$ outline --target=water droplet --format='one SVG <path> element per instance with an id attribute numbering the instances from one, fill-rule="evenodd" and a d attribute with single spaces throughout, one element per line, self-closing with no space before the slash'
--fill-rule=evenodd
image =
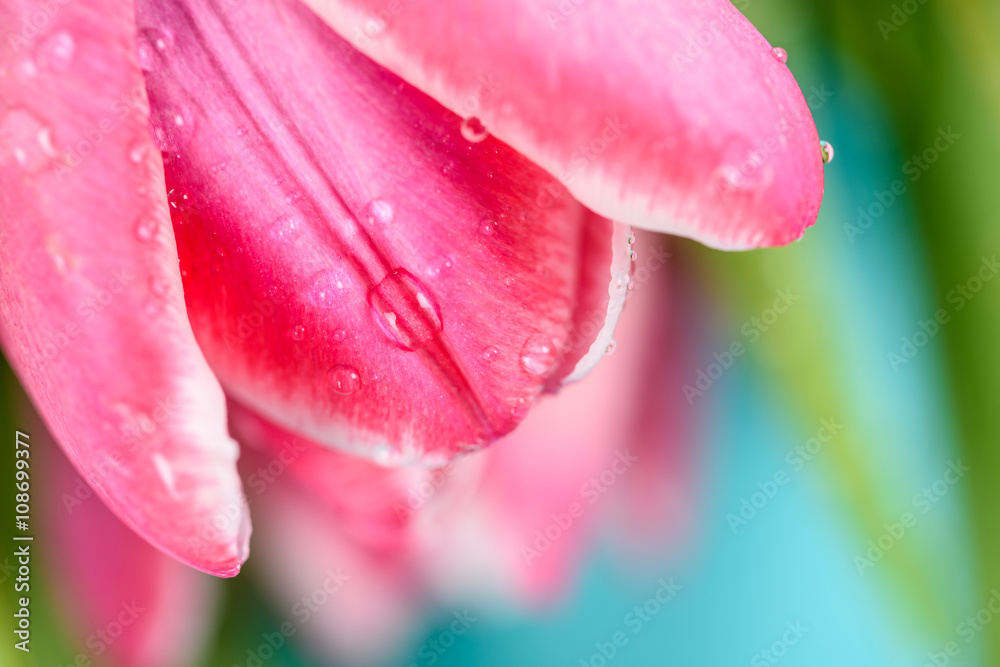
<path id="1" fill-rule="evenodd" d="M 289 337 L 293 340 L 297 341 L 301 341 L 305 338 L 306 332 L 305 326 L 301 324 L 297 324 L 290 329 L 288 333 Z"/>
<path id="2" fill-rule="evenodd" d="M 307 292 L 307 298 L 315 305 L 321 308 L 334 308 L 339 306 L 347 296 L 348 290 L 353 284 L 350 274 L 343 267 L 337 267 L 316 272 L 310 279 L 310 285 Z"/>
<path id="3" fill-rule="evenodd" d="M 149 277 L 148 283 L 150 290 L 153 294 L 163 297 L 169 292 L 170 284 L 166 278 L 155 275 Z"/>
<path id="4" fill-rule="evenodd" d="M 279 242 L 290 242 L 296 239 L 302 233 L 302 224 L 300 220 L 293 216 L 289 215 L 282 215 L 275 219 L 269 226 L 269 235 L 272 240 Z"/>
<path id="5" fill-rule="evenodd" d="M 194 116 L 188 106 L 181 105 L 172 107 L 164 107 L 154 106 L 151 119 L 154 137 L 158 147 L 162 152 L 171 153 L 177 153 L 188 144 L 195 132 L 195 123 Z"/>
<path id="6" fill-rule="evenodd" d="M 136 44 L 138 60 L 143 70 L 153 71 L 159 68 L 167 53 L 173 44 L 173 37 L 170 32 L 156 28 L 148 27 L 138 30 Z"/>
<path id="7" fill-rule="evenodd" d="M 364 209 L 364 213 L 366 220 L 370 223 L 375 224 L 388 225 L 394 220 L 394 209 L 390 203 L 381 199 L 373 199 L 367 203 Z"/>
<path id="8" fill-rule="evenodd" d="M 159 226 L 159 222 L 154 218 L 143 215 L 139 217 L 134 226 L 135 236 L 141 241 L 148 241 L 154 238 Z"/>
<path id="9" fill-rule="evenodd" d="M 189 197 L 186 193 L 172 188 L 168 193 L 168 203 L 172 209 L 182 213 L 188 211 L 191 205 L 191 201 Z"/>
<path id="10" fill-rule="evenodd" d="M 329 379 L 334 392 L 340 395 L 349 395 L 353 394 L 359 390 L 361 385 L 360 375 L 354 367 L 347 365 L 338 365 L 329 373 Z"/>
<path id="11" fill-rule="evenodd" d="M 144 311 L 147 317 L 155 317 L 163 312 L 164 308 L 163 300 L 159 298 L 148 298 L 144 305 Z"/>
<path id="12" fill-rule="evenodd" d="M 129 158 L 132 163 L 139 164 L 145 156 L 149 145 L 142 141 L 137 141 L 129 148 Z"/>
<path id="13" fill-rule="evenodd" d="M 12 108 L 0 120 L 0 154 L 5 160 L 9 156 L 21 168 L 30 173 L 36 172 L 51 164 L 58 153 L 53 145 L 50 127 L 40 118 L 25 108 Z"/>
<path id="14" fill-rule="evenodd" d="M 551 338 L 542 334 L 535 334 L 528 338 L 521 350 L 520 362 L 521 368 L 531 375 L 540 377 L 544 376 L 555 366 L 558 359 L 557 345 Z"/>
<path id="15" fill-rule="evenodd" d="M 492 219 L 487 217 L 482 219 L 479 229 L 480 233 L 485 236 L 491 236 L 495 233 L 497 225 Z"/>
<path id="16" fill-rule="evenodd" d="M 772 54 L 779 62 L 783 64 L 787 62 L 788 56 L 786 50 L 780 47 L 774 47 L 772 50 Z"/>
<path id="17" fill-rule="evenodd" d="M 513 285 L 515 283 L 515 279 L 513 277 L 509 276 L 504 278 L 504 282 L 505 286 L 509 287 Z"/>
<path id="18" fill-rule="evenodd" d="M 820 141 L 820 143 L 822 158 L 824 164 L 829 164 L 834 158 L 835 153 L 833 146 L 829 142 L 825 141 Z"/>
<path id="19" fill-rule="evenodd" d="M 422 347 L 435 338 L 443 327 L 440 310 L 427 288 L 416 278 L 404 269 L 396 269 L 391 272 L 377 285 L 370 290 L 368 297 L 371 312 L 383 331 L 391 340 L 404 349 L 413 350 Z"/>
<path id="20" fill-rule="evenodd" d="M 463 120 L 461 124 L 461 134 L 466 140 L 472 143 L 478 143 L 483 141 L 489 136 L 489 132 L 480 120 L 473 116 Z"/>
<path id="21" fill-rule="evenodd" d="M 498 358 L 500 354 L 500 350 L 495 346 L 490 345 L 484 348 L 481 354 L 482 358 L 488 362 L 493 362 Z"/>
<path id="22" fill-rule="evenodd" d="M 635 238 L 634 233 L 630 232 L 627 238 L 627 243 L 630 247 L 631 246 L 635 243 Z"/>
<path id="23" fill-rule="evenodd" d="M 47 253 L 55 266 L 58 273 L 65 274 L 70 265 L 74 263 L 73 258 L 64 246 L 60 238 L 54 235 L 48 235 L 45 239 L 45 245 Z"/>
<path id="24" fill-rule="evenodd" d="M 293 191 L 286 194 L 285 199 L 286 204 L 292 205 L 301 200 L 302 196 L 301 192 L 297 191 Z"/>
<path id="25" fill-rule="evenodd" d="M 376 17 L 372 17 L 367 20 L 365 24 L 365 33 L 370 37 L 378 37 L 383 33 L 386 27 L 386 23 Z"/>
<path id="26" fill-rule="evenodd" d="M 39 61 L 43 66 L 55 71 L 63 71 L 68 67 L 72 60 L 76 47 L 75 40 L 68 31 L 59 31 L 45 38 L 38 46 L 37 55 Z"/>
<path id="27" fill-rule="evenodd" d="M 634 262 L 637 260 L 638 256 L 637 252 L 633 250 L 632 249 L 629 253 L 629 257 L 632 262 Z"/>
<path id="28" fill-rule="evenodd" d="M 346 330 L 342 329 L 338 329 L 334 331 L 333 337 L 334 341 L 339 342 L 344 342 L 347 338 L 347 334 Z"/>
<path id="29" fill-rule="evenodd" d="M 605 350 L 606 354 L 610 355 L 614 353 L 617 347 L 617 341 L 613 338 L 608 344 Z"/>

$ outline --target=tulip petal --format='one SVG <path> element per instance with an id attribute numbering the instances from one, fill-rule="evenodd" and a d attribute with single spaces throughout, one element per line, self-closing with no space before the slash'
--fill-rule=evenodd
<path id="1" fill-rule="evenodd" d="M 741 249 L 787 243 L 800 237 L 816 219 L 823 189 L 822 151 L 810 111 L 783 58 L 727 0 L 614 0 L 588 3 L 511 0 L 506 2 L 345 0 L 305 0 L 336 31 L 370 57 L 463 117 L 476 117 L 493 134 L 559 178 L 575 197 L 597 213 L 640 227 L 691 237 L 716 248 Z"/>
<path id="2" fill-rule="evenodd" d="M 52 442 L 32 436 L 34 446 L 49 445 L 43 460 L 44 487 L 43 530 L 50 553 L 55 594 L 81 637 L 87 660 L 77 659 L 76 664 L 87 664 L 99 656 L 102 665 L 161 667 L 196 664 L 210 634 L 216 603 L 216 581 L 159 552 L 129 529 L 103 505 Z"/>
<path id="3" fill-rule="evenodd" d="M 255 508 L 255 520 L 259 527 L 254 548 L 260 559 L 259 574 L 281 609 L 291 611 L 287 619 L 315 654 L 326 657 L 321 664 L 370 665 L 399 664 L 393 655 L 424 621 L 423 590 L 405 553 L 377 554 L 358 544 L 323 507 L 281 478 Z"/>
<path id="4" fill-rule="evenodd" d="M 199 343 L 230 396 L 281 426 L 316 441 L 394 465 L 420 461 L 437 464 L 510 431 L 545 387 L 555 386 L 572 371 L 600 332 L 574 335 L 580 305 L 599 308 L 602 322 L 608 320 L 614 226 L 584 209 L 540 169 L 497 140 L 462 132 L 459 118 L 355 51 L 297 1 L 275 0 L 250 6 L 142 1 L 138 9 L 154 123 L 163 150 L 188 307 Z"/>
<path id="5" fill-rule="evenodd" d="M 645 237 L 643 246 L 636 246 L 639 254 L 629 300 L 629 317 L 621 322 L 615 353 L 600 364 L 589 378 L 539 402 L 520 427 L 478 458 L 484 459 L 483 481 L 475 495 L 451 509 L 438 552 L 425 563 L 440 595 L 453 602 L 475 592 L 479 597 L 510 596 L 534 602 L 546 602 L 566 588 L 601 518 L 609 515 L 615 504 L 609 496 L 620 495 L 641 477 L 645 468 L 660 459 L 636 449 L 634 436 L 647 426 L 638 419 L 656 417 L 647 413 L 648 387 L 641 381 L 646 371 L 652 376 L 662 369 L 660 352 L 650 353 L 649 332 L 662 313 L 667 294 L 668 254 L 663 250 L 662 239 Z M 668 426 L 652 420 L 649 425 Z"/>
<path id="6" fill-rule="evenodd" d="M 232 433 L 247 448 L 242 463 L 247 475 L 249 502 L 254 505 L 265 496 L 279 478 L 286 477 L 298 484 L 302 492 L 337 518 L 339 529 L 360 547 L 375 552 L 413 552 L 421 547 L 421 532 L 414 518 L 425 516 L 424 509 L 429 505 L 446 505 L 457 493 L 468 490 L 477 479 L 478 457 L 467 457 L 438 469 L 419 467 L 383 467 L 369 460 L 349 455 L 296 436 L 232 401 L 229 408 Z"/>
<path id="7" fill-rule="evenodd" d="M 239 451 L 226 432 L 224 396 L 195 341 L 185 309 L 174 238 L 167 214 L 162 166 L 150 133 L 147 100 L 135 53 L 133 16 L 126 4 L 97 0 L 50 4 L 19 0 L 0 4 L 0 25 L 19 25 L 21 17 L 49 16 L 42 33 L 0 52 L 0 267 L 0 336 L 9 359 L 51 431 L 79 471 L 123 521 L 161 550 L 203 571 L 222 576 L 236 575 L 245 557 L 249 531 L 235 462 Z M 44 8 L 59 10 L 50 17 Z"/>

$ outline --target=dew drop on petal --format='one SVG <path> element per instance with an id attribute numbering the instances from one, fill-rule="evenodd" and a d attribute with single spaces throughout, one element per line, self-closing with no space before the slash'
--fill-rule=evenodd
<path id="1" fill-rule="evenodd" d="M 11 160 L 26 172 L 34 173 L 50 165 L 58 153 L 53 145 L 51 130 L 47 123 L 29 110 L 22 108 L 12 108 L 5 113 L 0 121 L 0 155 L 4 161 Z"/>
<path id="2" fill-rule="evenodd" d="M 364 213 L 366 219 L 369 223 L 385 225 L 392 223 L 394 216 L 394 209 L 390 203 L 381 199 L 374 199 L 365 204 Z"/>
<path id="3" fill-rule="evenodd" d="M 155 218 L 144 215 L 138 218 L 134 226 L 134 231 L 137 238 L 141 241 L 148 241 L 154 238 L 159 227 L 159 223 Z"/>
<path id="4" fill-rule="evenodd" d="M 334 392 L 340 395 L 350 395 L 355 393 L 360 389 L 361 383 L 359 372 L 354 367 L 347 365 L 338 365 L 332 369 L 329 375 L 329 380 Z"/>
<path id="5" fill-rule="evenodd" d="M 558 359 L 557 344 L 549 337 L 543 334 L 535 334 L 527 339 L 521 350 L 520 365 L 528 374 L 539 377 L 545 376 L 555 366 Z"/>
<path id="6" fill-rule="evenodd" d="M 608 344 L 604 352 L 609 355 L 614 353 L 617 347 L 617 341 L 613 338 Z"/>
<path id="7" fill-rule="evenodd" d="M 496 231 L 497 224 L 491 219 L 486 217 L 481 220 L 479 228 L 479 232 L 484 236 L 492 236 Z"/>
<path id="8" fill-rule="evenodd" d="M 354 284 L 349 274 L 343 267 L 325 269 L 317 272 L 311 276 L 305 297 L 313 304 L 321 308 L 334 308 L 342 304 L 344 299 L 348 298 L 349 289 Z"/>
<path id="9" fill-rule="evenodd" d="M 129 159 L 134 164 L 139 164 L 145 156 L 149 146 L 144 141 L 137 141 L 129 148 Z"/>
<path id="10" fill-rule="evenodd" d="M 347 338 L 347 334 L 346 330 L 342 329 L 338 329 L 334 331 L 333 337 L 334 341 L 339 342 L 344 342 Z"/>
<path id="11" fill-rule="evenodd" d="M 381 35 L 385 31 L 386 23 L 377 17 L 373 17 L 366 20 L 364 31 L 370 37 L 375 38 Z"/>
<path id="12" fill-rule="evenodd" d="M 151 118 L 154 137 L 158 147 L 162 152 L 171 153 L 178 153 L 189 143 L 195 132 L 195 118 L 188 106 L 180 105 L 171 107 L 164 107 L 154 106 Z"/>
<path id="13" fill-rule="evenodd" d="M 297 341 L 301 341 L 305 338 L 306 332 L 305 326 L 301 324 L 297 324 L 290 329 L 288 333 L 289 337 L 293 340 Z"/>
<path id="14" fill-rule="evenodd" d="M 462 136 L 468 141 L 472 143 L 478 143 L 483 141 L 489 136 L 489 132 L 480 120 L 473 116 L 463 119 L 460 127 Z"/>
<path id="15" fill-rule="evenodd" d="M 170 291 L 170 285 L 167 279 L 161 276 L 155 275 L 151 275 L 148 281 L 150 291 L 154 294 L 161 297 L 165 296 Z"/>
<path id="16" fill-rule="evenodd" d="M 191 201 L 189 195 L 181 190 L 172 189 L 167 193 L 168 203 L 173 210 L 182 213 L 188 211 L 191 205 Z"/>
<path id="17" fill-rule="evenodd" d="M 787 63 L 788 55 L 785 49 L 778 47 L 774 47 L 772 50 L 772 54 L 777 60 L 783 64 Z"/>
<path id="18" fill-rule="evenodd" d="M 828 164 L 832 162 L 834 158 L 834 148 L 829 142 L 825 141 L 820 141 L 821 152 L 822 158 L 824 164 Z"/>
<path id="19" fill-rule="evenodd" d="M 268 233 L 272 240 L 282 243 L 290 242 L 296 239 L 302 231 L 302 226 L 301 221 L 294 216 L 290 215 L 282 215 L 277 218 L 270 224 Z"/>
<path id="20" fill-rule="evenodd" d="M 41 65 L 55 71 L 63 71 L 71 64 L 76 47 L 75 40 L 68 31 L 59 31 L 47 36 L 37 47 L 37 59 Z"/>
<path id="21" fill-rule="evenodd" d="M 155 71 L 159 68 L 173 44 L 173 35 L 169 32 L 158 28 L 149 27 L 140 29 L 137 33 L 136 45 L 138 61 L 144 71 Z"/>
<path id="22" fill-rule="evenodd" d="M 631 250 L 629 253 L 629 257 L 632 262 L 634 262 L 637 260 L 638 256 L 637 252 L 635 250 Z"/>
<path id="23" fill-rule="evenodd" d="M 495 346 L 490 345 L 484 348 L 481 354 L 482 358 L 488 362 L 493 362 L 498 358 L 500 354 L 500 350 Z"/>
<path id="24" fill-rule="evenodd" d="M 391 340 L 405 350 L 415 350 L 422 347 L 435 338 L 443 326 L 439 307 L 429 291 L 417 278 L 404 269 L 396 269 L 388 274 L 381 282 L 370 290 L 368 297 L 371 313 L 385 335 Z"/>

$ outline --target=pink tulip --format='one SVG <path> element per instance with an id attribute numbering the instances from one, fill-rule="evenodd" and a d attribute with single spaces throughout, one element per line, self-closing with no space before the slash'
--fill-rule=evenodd
<path id="1" fill-rule="evenodd" d="M 389 465 L 442 464 L 511 432 L 541 394 L 583 377 L 605 354 L 629 284 L 630 224 L 692 237 L 719 248 L 740 249 L 790 242 L 815 221 L 822 193 L 822 155 L 811 115 L 783 59 L 726 0 L 590 3 L 565 17 L 542 2 L 311 1 L 311 9 L 292 0 L 136 3 L 83 0 L 71 3 L 11 0 L 0 7 L 10 44 L 0 54 L 0 330 L 5 351 L 47 424 L 78 470 L 123 521 L 161 550 L 207 573 L 232 577 L 247 557 L 250 523 L 236 470 L 237 446 L 227 433 L 225 394 L 280 427 L 316 443 Z"/>

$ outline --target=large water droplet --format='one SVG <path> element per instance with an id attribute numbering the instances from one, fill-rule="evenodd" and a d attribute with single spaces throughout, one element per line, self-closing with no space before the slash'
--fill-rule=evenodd
<path id="1" fill-rule="evenodd" d="M 344 342 L 347 338 L 347 334 L 346 330 L 342 329 L 336 329 L 333 335 L 334 342 Z"/>
<path id="2" fill-rule="evenodd" d="M 528 338 L 521 350 L 520 362 L 521 368 L 531 375 L 541 377 L 546 375 L 555 365 L 558 359 L 557 345 L 554 340 L 543 334 L 535 334 Z"/>
<path id="3" fill-rule="evenodd" d="M 484 348 L 481 354 L 482 358 L 488 362 L 492 363 L 494 361 L 499 358 L 500 354 L 499 348 L 491 345 Z"/>
<path id="4" fill-rule="evenodd" d="M 824 164 L 828 164 L 833 161 L 834 157 L 834 148 L 829 142 L 825 141 L 820 141 L 821 152 L 822 158 Z"/>
<path id="5" fill-rule="evenodd" d="M 492 236 L 496 231 L 497 225 L 491 217 L 485 217 L 480 221 L 479 232 L 484 236 Z"/>
<path id="6" fill-rule="evenodd" d="M 472 143 L 478 143 L 483 141 L 489 136 L 489 132 L 480 120 L 473 116 L 463 120 L 461 124 L 461 134 L 466 140 Z"/>
<path id="7" fill-rule="evenodd" d="M 170 32 L 156 28 L 147 27 L 138 30 L 136 45 L 139 64 L 145 71 L 153 71 L 159 68 L 173 44 L 173 37 Z"/>
<path id="8" fill-rule="evenodd" d="M 387 201 L 380 199 L 373 199 L 367 203 L 364 209 L 364 213 L 365 217 L 369 223 L 387 225 L 393 221 L 394 217 L 394 210 L 392 205 Z"/>
<path id="9" fill-rule="evenodd" d="M 38 60 L 41 65 L 51 70 L 58 71 L 63 71 L 71 64 L 76 47 L 75 40 L 68 31 L 58 31 L 48 36 L 40 42 L 36 51 Z"/>
<path id="10" fill-rule="evenodd" d="M 361 386 L 360 375 L 354 367 L 347 365 L 338 365 L 329 373 L 329 379 L 334 392 L 340 395 L 349 395 L 353 394 L 359 390 Z"/>
<path id="11" fill-rule="evenodd" d="M 787 63 L 788 55 L 785 49 L 778 47 L 774 47 L 772 50 L 772 54 L 777 60 L 783 64 Z"/>
<path id="12" fill-rule="evenodd" d="M 291 339 L 296 341 L 300 341 L 304 340 L 306 334 L 306 330 L 305 326 L 301 324 L 297 324 L 289 330 L 288 334 Z"/>
<path id="13" fill-rule="evenodd" d="M 609 355 L 613 354 L 617 347 L 617 341 L 613 338 L 608 344 L 605 349 L 605 353 Z"/>
<path id="14" fill-rule="evenodd" d="M 0 121 L 0 151 L 4 160 L 12 160 L 22 169 L 30 173 L 36 172 L 51 164 L 58 153 L 53 145 L 51 130 L 46 122 L 32 112 L 22 108 L 11 108 Z"/>
<path id="15" fill-rule="evenodd" d="M 427 288 L 416 278 L 404 269 L 396 269 L 390 273 L 377 285 L 370 290 L 368 300 L 373 315 L 383 331 L 394 343 L 407 350 L 415 350 L 425 345 L 436 337 L 443 327 L 440 310 Z"/>

